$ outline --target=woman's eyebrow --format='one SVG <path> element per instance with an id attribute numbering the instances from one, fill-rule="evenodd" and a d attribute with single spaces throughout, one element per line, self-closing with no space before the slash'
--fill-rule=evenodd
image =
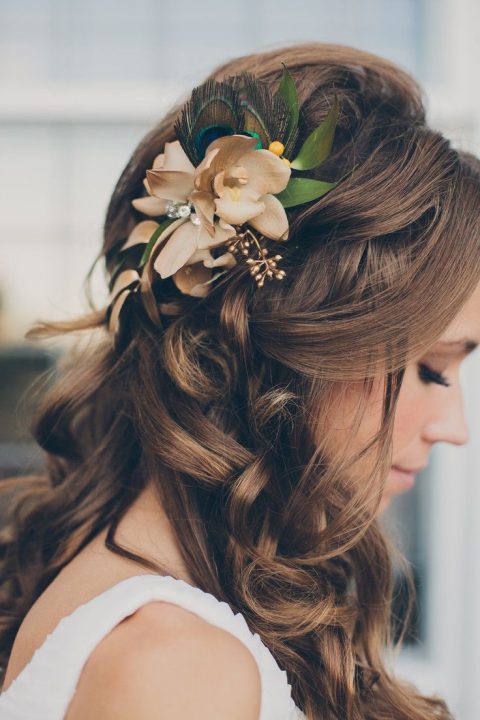
<path id="1" fill-rule="evenodd" d="M 478 347 L 479 343 L 469 338 L 459 338 L 461 339 L 449 340 L 439 340 L 436 344 L 441 347 L 446 349 L 455 350 L 461 351 L 467 354 L 470 353 Z"/>

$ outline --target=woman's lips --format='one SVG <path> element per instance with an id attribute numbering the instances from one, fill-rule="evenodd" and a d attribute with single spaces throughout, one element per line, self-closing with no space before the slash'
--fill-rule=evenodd
<path id="1" fill-rule="evenodd" d="M 392 466 L 391 471 L 393 473 L 393 477 L 394 483 L 396 488 L 403 490 L 409 489 L 413 487 L 415 483 L 415 471 L 409 471 L 401 469 L 395 466 Z"/>

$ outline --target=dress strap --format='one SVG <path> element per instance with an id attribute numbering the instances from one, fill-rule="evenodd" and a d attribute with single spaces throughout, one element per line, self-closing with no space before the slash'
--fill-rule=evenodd
<path id="1" fill-rule="evenodd" d="M 143 574 L 124 579 L 64 617 L 37 650 L 28 664 L 0 697 L 0 718 L 7 720 L 62 720 L 73 696 L 83 667 L 93 650 L 116 625 L 150 601 L 161 600 L 175 604 L 198 615 L 208 622 L 233 634 L 250 650 L 258 666 L 261 679 L 261 708 L 259 720 L 299 720 L 305 717 L 293 702 L 286 672 L 281 670 L 275 659 L 258 634 L 251 631 L 241 613 L 235 613 L 227 603 L 202 590 L 176 578 L 154 574 Z"/>

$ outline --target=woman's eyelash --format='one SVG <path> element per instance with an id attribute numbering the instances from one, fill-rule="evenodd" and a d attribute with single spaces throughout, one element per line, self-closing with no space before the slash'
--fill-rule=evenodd
<path id="1" fill-rule="evenodd" d="M 440 385 L 447 387 L 451 385 L 443 374 L 437 372 L 433 370 L 424 363 L 419 363 L 419 376 L 422 381 L 427 382 L 433 382 Z"/>

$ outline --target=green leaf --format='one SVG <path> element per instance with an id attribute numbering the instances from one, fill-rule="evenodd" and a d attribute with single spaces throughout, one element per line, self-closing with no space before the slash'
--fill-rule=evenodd
<path id="1" fill-rule="evenodd" d="M 294 80 L 289 72 L 285 63 L 282 63 L 283 67 L 283 72 L 277 94 L 285 100 L 290 110 L 290 114 L 285 142 L 285 146 L 298 124 L 299 112 L 299 104 L 297 92 Z"/>
<path id="2" fill-rule="evenodd" d="M 336 94 L 333 103 L 324 120 L 317 128 L 313 130 L 303 144 L 297 156 L 291 163 L 291 168 L 298 170 L 310 170 L 320 165 L 330 154 L 333 143 L 336 125 L 339 114 L 339 104 Z"/>
<path id="3" fill-rule="evenodd" d="M 161 234 L 176 218 L 168 218 L 161 223 L 155 230 L 149 240 L 142 255 L 140 262 L 139 267 L 142 267 L 147 262 L 153 247 L 156 241 Z"/>
<path id="4" fill-rule="evenodd" d="M 306 203 L 319 198 L 337 186 L 339 182 L 327 182 L 314 179 L 294 177 L 290 179 L 285 189 L 275 196 L 280 200 L 284 208 L 287 208 Z"/>

